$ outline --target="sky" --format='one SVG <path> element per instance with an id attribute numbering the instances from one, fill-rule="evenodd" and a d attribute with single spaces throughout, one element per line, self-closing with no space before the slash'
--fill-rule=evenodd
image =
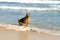
<path id="1" fill-rule="evenodd" d="M 45 3 L 53 3 L 50 1 L 54 1 L 56 3 L 60 3 L 59 0 L 0 0 L 0 2 L 18 2 L 29 3 L 42 3 L 42 2 Z M 43 1 L 44 1 L 45 2 L 43 2 Z"/>

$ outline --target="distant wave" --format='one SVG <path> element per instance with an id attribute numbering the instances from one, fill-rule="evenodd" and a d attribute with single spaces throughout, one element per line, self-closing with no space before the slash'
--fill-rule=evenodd
<path id="1" fill-rule="evenodd" d="M 53 35 L 60 35 L 60 33 L 54 32 L 47 29 L 42 29 L 29 26 L 20 26 L 16 25 L 4 24 L 0 24 L 0 28 L 12 29 L 18 31 L 31 31 L 40 33 L 41 32 L 47 33 Z"/>
<path id="2" fill-rule="evenodd" d="M 52 3 L 50 4 L 55 3 L 60 3 L 60 0 L 42 0 L 38 1 L 40 0 L 36 1 L 38 0 L 28 1 L 20 1 L 14 0 L 16 1 L 8 0 L 3 0 L 5 1 L 1 0 L 1 2 L 5 2 L 3 1 L 8 2 L 14 2 L 25 3 Z"/>
<path id="3" fill-rule="evenodd" d="M 43 10 L 60 10 L 60 2 L 54 3 L 55 2 L 49 3 L 51 1 L 44 3 L 25 3 L 13 2 L 0 2 L 0 8 L 3 9 L 16 9 L 29 10 L 38 10 L 36 11 Z"/>
<path id="4" fill-rule="evenodd" d="M 42 8 L 30 7 L 20 7 L 8 6 L 0 6 L 0 9 L 16 9 L 27 10 L 38 10 L 36 11 L 43 10 L 60 10 L 59 8 Z"/>

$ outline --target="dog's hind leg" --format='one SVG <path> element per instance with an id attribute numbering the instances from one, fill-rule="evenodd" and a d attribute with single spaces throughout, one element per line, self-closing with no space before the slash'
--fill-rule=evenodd
<path id="1" fill-rule="evenodd" d="M 23 23 L 21 22 L 18 23 L 20 24 L 18 25 L 23 26 Z"/>

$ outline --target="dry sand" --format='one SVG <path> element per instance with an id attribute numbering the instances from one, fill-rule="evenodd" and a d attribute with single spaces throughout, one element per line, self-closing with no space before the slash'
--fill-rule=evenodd
<path id="1" fill-rule="evenodd" d="M 1 28 L 0 26 L 0 40 L 60 40 L 60 35 L 53 35 L 41 32 L 41 33 L 30 31 L 16 31 L 11 29 Z"/>

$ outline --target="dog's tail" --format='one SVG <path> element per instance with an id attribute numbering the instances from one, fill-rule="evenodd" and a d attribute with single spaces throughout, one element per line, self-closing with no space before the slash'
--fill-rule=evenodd
<path id="1" fill-rule="evenodd" d="M 18 17 L 18 23 L 20 19 Z"/>

